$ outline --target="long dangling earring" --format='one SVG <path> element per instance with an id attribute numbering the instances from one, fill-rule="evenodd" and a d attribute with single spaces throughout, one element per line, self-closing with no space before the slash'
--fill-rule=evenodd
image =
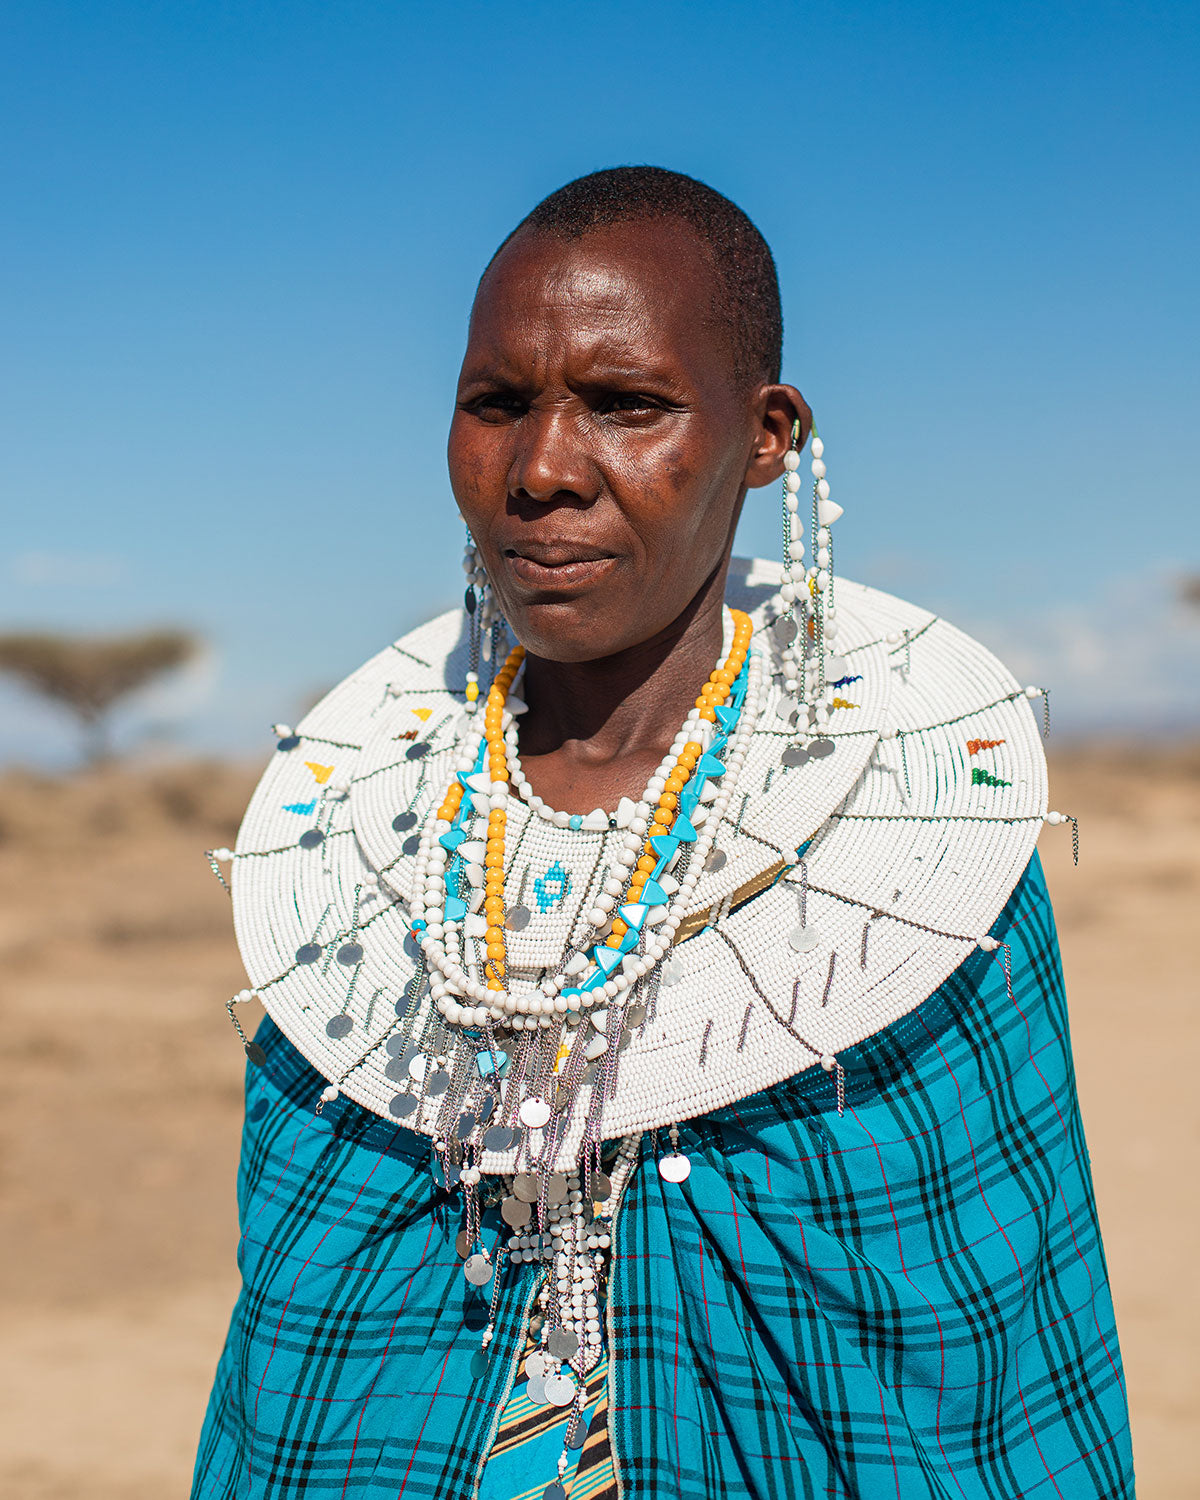
<path id="1" fill-rule="evenodd" d="M 476 544 L 468 527 L 462 565 L 466 578 L 464 605 L 468 618 L 469 640 L 469 669 L 467 673 L 467 713 L 474 713 L 479 695 L 479 672 L 481 656 L 489 656 L 491 649 L 490 621 L 491 605 L 487 575 L 480 561 Z"/>
<path id="2" fill-rule="evenodd" d="M 804 561 L 805 551 L 803 532 L 799 517 L 800 422 L 795 421 L 792 431 L 792 444 L 784 460 L 782 528 L 783 538 L 783 566 L 780 594 L 781 609 L 775 624 L 775 639 L 780 649 L 781 669 L 788 698 L 785 702 L 786 716 L 790 718 L 795 712 L 795 705 L 787 700 L 803 700 L 808 619 Z"/>
<path id="3" fill-rule="evenodd" d="M 815 717 L 822 727 L 828 722 L 830 707 L 828 690 L 838 685 L 846 664 L 836 656 L 836 641 L 839 631 L 834 590 L 833 546 L 830 528 L 843 514 L 842 506 L 831 500 L 823 444 L 814 424 L 810 448 L 813 483 L 813 565 L 809 569 L 815 618 L 812 704 Z"/>
<path id="4" fill-rule="evenodd" d="M 473 713 L 480 694 L 480 666 L 491 664 L 499 655 L 506 631 L 506 623 L 496 606 L 489 580 L 474 539 L 468 527 L 463 558 L 463 569 L 467 579 L 464 602 L 469 621 L 469 670 L 467 674 L 467 713 Z"/>
<path id="5" fill-rule="evenodd" d="M 774 628 L 781 659 L 781 669 L 787 695 L 779 713 L 799 727 L 823 727 L 829 719 L 828 687 L 840 677 L 840 659 L 832 656 L 838 631 L 834 598 L 831 527 L 844 511 L 830 499 L 823 444 L 813 426 L 811 442 L 813 560 L 806 567 L 803 529 L 799 517 L 801 430 L 797 420 L 792 428 L 792 446 L 785 458 L 783 486 L 783 570 L 779 596 L 779 612 Z"/>

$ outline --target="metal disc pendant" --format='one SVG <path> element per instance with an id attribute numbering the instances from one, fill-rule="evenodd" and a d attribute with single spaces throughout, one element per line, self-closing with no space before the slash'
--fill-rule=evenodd
<path id="1" fill-rule="evenodd" d="M 407 1060 L 402 1056 L 391 1058 L 384 1068 L 385 1077 L 397 1083 L 402 1082 L 408 1077 Z"/>
<path id="2" fill-rule="evenodd" d="M 547 1345 L 550 1354 L 559 1361 L 572 1359 L 578 1351 L 579 1341 L 576 1335 L 568 1329 L 554 1329 L 549 1335 Z"/>
<path id="3" fill-rule="evenodd" d="M 406 832 L 416 826 L 418 820 L 416 814 L 412 812 L 405 812 L 396 816 L 392 822 L 392 827 L 395 832 L 401 833 Z"/>
<path id="4" fill-rule="evenodd" d="M 245 1054 L 250 1063 L 257 1067 L 265 1066 L 266 1055 L 261 1045 L 254 1041 L 245 1043 Z"/>
<path id="5" fill-rule="evenodd" d="M 682 1183 L 690 1174 L 691 1168 L 690 1159 L 685 1155 L 676 1153 L 665 1156 L 658 1161 L 658 1169 L 661 1177 L 666 1181 L 673 1183 Z"/>
<path id="6" fill-rule="evenodd" d="M 385 1049 L 392 1058 L 402 1057 L 407 1065 L 407 1061 L 415 1054 L 417 1050 L 410 1039 L 401 1034 L 397 1034 L 388 1038 L 385 1044 Z"/>
<path id="7" fill-rule="evenodd" d="M 727 862 L 727 856 L 724 851 L 715 848 L 706 859 L 703 869 L 708 873 L 715 873 L 721 870 Z"/>
<path id="8" fill-rule="evenodd" d="M 817 947 L 820 941 L 820 931 L 812 924 L 804 926 L 798 926 L 791 930 L 788 936 L 789 945 L 795 952 L 800 953 L 808 952 Z"/>
<path id="9" fill-rule="evenodd" d="M 420 837 L 414 834 L 405 840 L 402 846 L 402 853 L 406 856 L 415 856 L 420 848 Z"/>
<path id="10" fill-rule="evenodd" d="M 438 1097 L 446 1091 L 450 1083 L 450 1075 L 446 1071 L 439 1069 L 428 1078 L 426 1084 L 426 1093 L 431 1097 Z"/>
<path id="11" fill-rule="evenodd" d="M 343 1038 L 353 1032 L 353 1020 L 349 1015 L 340 1014 L 331 1018 L 327 1023 L 325 1028 L 327 1036 L 335 1040 Z"/>
<path id="12" fill-rule="evenodd" d="M 669 986 L 679 983 L 684 977 L 684 966 L 678 958 L 672 958 L 665 963 L 662 971 L 661 982 Z"/>
<path id="13" fill-rule="evenodd" d="M 795 618 L 785 615 L 778 617 L 771 627 L 771 634 L 776 644 L 781 647 L 785 647 L 794 641 L 797 628 Z"/>
<path id="14" fill-rule="evenodd" d="M 324 842 L 324 834 L 319 828 L 312 828 L 301 834 L 298 841 L 300 848 L 311 849 L 319 847 Z"/>
<path id="15" fill-rule="evenodd" d="M 337 961 L 347 967 L 352 967 L 361 962 L 364 955 L 364 950 L 362 945 L 356 941 L 352 941 L 343 945 L 337 953 Z"/>
<path id="16" fill-rule="evenodd" d="M 524 1394 L 533 1405 L 546 1405 L 544 1377 L 534 1377 L 527 1380 Z"/>
<path id="17" fill-rule="evenodd" d="M 510 1149 L 514 1143 L 516 1132 L 508 1126 L 492 1126 L 485 1133 L 483 1139 L 483 1146 L 487 1151 L 501 1152 Z"/>
<path id="18" fill-rule="evenodd" d="M 565 1442 L 565 1446 L 572 1451 L 576 1451 L 582 1448 L 586 1442 L 588 1433 L 588 1423 L 584 1420 L 579 1420 L 574 1425 L 573 1429 Z"/>
<path id="19" fill-rule="evenodd" d="M 646 1018 L 646 1007 L 640 1003 L 629 1006 L 625 1014 L 625 1024 L 627 1028 L 635 1028 L 643 1024 Z"/>
<path id="20" fill-rule="evenodd" d="M 825 758 L 834 753 L 836 747 L 833 741 L 827 738 L 822 737 L 812 740 L 807 748 L 810 756 L 820 759 Z"/>
<path id="21" fill-rule="evenodd" d="M 591 1184 L 591 1192 L 593 1201 L 603 1202 L 611 1195 L 612 1185 L 609 1176 L 603 1172 L 597 1172 L 592 1175 Z"/>
<path id="22" fill-rule="evenodd" d="M 555 1480 L 548 1485 L 543 1492 L 542 1500 L 566 1500 L 566 1490 L 559 1480 Z"/>
<path id="23" fill-rule="evenodd" d="M 310 965 L 318 961 L 322 952 L 322 946 L 316 943 L 306 943 L 295 951 L 295 962 L 300 965 Z"/>
<path id="24" fill-rule="evenodd" d="M 850 671 L 850 664 L 846 658 L 831 654 L 826 660 L 826 678 L 831 681 L 837 681 L 848 675 Z"/>
<path id="25" fill-rule="evenodd" d="M 505 925 L 507 929 L 516 932 L 522 931 L 528 924 L 531 918 L 531 914 L 528 908 L 519 904 L 510 909 L 505 919 Z"/>
<path id="26" fill-rule="evenodd" d="M 476 1127 L 477 1122 L 476 1116 L 468 1110 L 461 1115 L 456 1127 L 456 1133 L 459 1141 L 465 1141 Z"/>
<path id="27" fill-rule="evenodd" d="M 790 768 L 795 768 L 805 764 L 811 759 L 809 751 L 800 745 L 789 745 L 784 750 L 780 758 L 783 766 Z"/>
<path id="28" fill-rule="evenodd" d="M 476 1253 L 468 1257 L 464 1266 L 464 1274 L 468 1282 L 476 1286 L 486 1285 L 492 1278 L 494 1269 L 490 1261 L 481 1254 Z"/>
<path id="29" fill-rule="evenodd" d="M 513 1195 L 524 1203 L 530 1204 L 537 1201 L 539 1193 L 539 1184 L 535 1175 L 528 1173 L 521 1173 L 514 1178 L 513 1187 Z"/>
<path id="30" fill-rule="evenodd" d="M 294 734 L 280 738 L 277 743 L 277 750 L 287 752 L 296 749 L 300 743 L 300 736 Z"/>
<path id="31" fill-rule="evenodd" d="M 784 694 L 776 710 L 776 717 L 794 728 L 798 720 L 798 710 L 791 694 L 785 690 Z"/>
<path id="32" fill-rule="evenodd" d="M 415 1096 L 408 1094 L 396 1094 L 389 1103 L 389 1111 L 395 1118 L 405 1118 L 414 1112 L 417 1106 L 417 1100 Z"/>
<path id="33" fill-rule="evenodd" d="M 566 1198 L 568 1189 L 567 1178 L 563 1173 L 554 1173 L 549 1178 L 547 1184 L 547 1203 L 552 1206 L 560 1205 Z"/>
<path id="34" fill-rule="evenodd" d="M 554 1364 L 542 1350 L 538 1349 L 531 1353 L 525 1361 L 524 1372 L 527 1378 L 536 1378 L 545 1379 L 550 1373 L 554 1373 Z"/>
<path id="35" fill-rule="evenodd" d="M 532 1209 L 530 1204 L 515 1197 L 507 1197 L 502 1202 L 500 1212 L 503 1219 L 512 1229 L 520 1228 L 529 1223 L 532 1214 Z"/>
<path id="36" fill-rule="evenodd" d="M 470 1364 L 470 1373 L 474 1379 L 479 1380 L 485 1378 L 489 1370 L 490 1362 L 487 1354 L 481 1348 L 473 1353 Z"/>
<path id="37" fill-rule="evenodd" d="M 545 1381 L 544 1388 L 545 1400 L 550 1404 L 556 1407 L 564 1407 L 570 1405 L 576 1393 L 576 1384 L 569 1376 L 559 1373 L 548 1377 Z"/>
<path id="38" fill-rule="evenodd" d="M 434 1061 L 425 1054 L 417 1052 L 407 1060 L 407 1070 L 410 1077 L 419 1082 L 423 1079 Z"/>
<path id="39" fill-rule="evenodd" d="M 545 1126 L 550 1120 L 552 1111 L 550 1105 L 544 1100 L 540 1098 L 529 1098 L 522 1102 L 518 1112 L 522 1123 L 532 1129 L 539 1129 Z"/>
<path id="40" fill-rule="evenodd" d="M 464 607 L 467 613 L 473 615 L 475 612 L 477 605 L 476 595 L 473 586 L 468 585 L 464 593 Z"/>
<path id="41" fill-rule="evenodd" d="M 427 742 L 418 741 L 410 745 L 406 753 L 407 758 L 414 761 L 421 759 L 428 754 L 430 747 Z"/>
<path id="42" fill-rule="evenodd" d="M 464 1229 L 457 1234 L 455 1242 L 456 1253 L 465 1260 L 472 1254 L 474 1241 L 469 1231 Z"/>
<path id="43" fill-rule="evenodd" d="M 496 1101 L 492 1096 L 486 1096 L 476 1109 L 477 1120 L 481 1126 L 486 1126 L 495 1111 Z"/>

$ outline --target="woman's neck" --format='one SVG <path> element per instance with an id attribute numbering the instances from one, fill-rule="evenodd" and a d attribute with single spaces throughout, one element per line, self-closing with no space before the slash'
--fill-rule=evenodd
<path id="1" fill-rule="evenodd" d="M 672 742 L 719 657 L 723 638 L 723 604 L 727 565 L 722 564 L 679 618 L 656 637 L 618 654 L 594 661 L 562 662 L 527 656 L 523 692 L 529 711 L 520 718 L 520 750 L 524 772 L 538 795 L 550 806 L 569 813 L 587 813 L 598 807 L 612 810 L 623 795 L 637 799 Z"/>

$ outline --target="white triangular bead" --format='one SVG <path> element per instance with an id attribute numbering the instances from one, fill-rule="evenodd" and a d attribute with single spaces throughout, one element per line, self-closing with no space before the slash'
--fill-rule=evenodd
<path id="1" fill-rule="evenodd" d="M 817 508 L 819 525 L 828 526 L 836 522 L 844 513 L 844 508 L 832 500 L 820 500 Z"/>
<path id="2" fill-rule="evenodd" d="M 627 797 L 622 797 L 615 814 L 615 820 L 618 828 L 628 828 L 636 812 L 636 804 Z"/>

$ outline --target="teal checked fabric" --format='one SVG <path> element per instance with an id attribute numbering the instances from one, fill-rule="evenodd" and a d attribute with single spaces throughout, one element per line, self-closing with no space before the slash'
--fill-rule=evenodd
<path id="1" fill-rule="evenodd" d="M 992 931 L 1012 951 L 1011 990 L 1000 952 L 976 952 L 912 1014 L 845 1054 L 845 1112 L 820 1068 L 679 1128 L 693 1170 L 681 1186 L 660 1179 L 648 1135 L 614 1230 L 608 1434 L 624 1500 L 1130 1500 L 1134 1493 L 1124 1383 L 1075 1087 L 1053 919 L 1036 859 Z M 460 1204 L 431 1180 L 429 1142 L 342 1099 L 313 1114 L 323 1081 L 268 1021 L 258 1032 L 267 1066 L 249 1071 L 239 1191 L 242 1287 L 216 1377 L 196 1465 L 192 1500 L 475 1500 L 516 1375 L 525 1319 L 543 1273 L 535 1264 L 509 1268 L 501 1285 L 491 1359 L 475 1363 L 488 1305 L 464 1279 L 454 1247 Z M 495 1470 L 484 1491 L 498 1500 L 508 1481 Z M 532 1470 L 518 1479 L 528 1489 L 544 1480 Z"/>

